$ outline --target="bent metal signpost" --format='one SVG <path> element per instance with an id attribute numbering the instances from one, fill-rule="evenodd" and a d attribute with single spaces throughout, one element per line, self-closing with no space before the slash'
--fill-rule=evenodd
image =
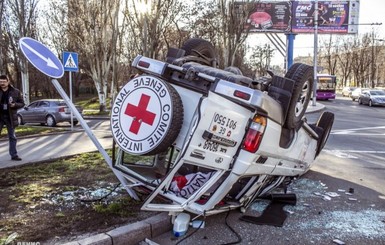
<path id="1" fill-rule="evenodd" d="M 121 89 L 116 98 L 111 113 L 111 126 L 113 135 L 120 148 L 129 153 L 134 155 L 145 154 L 153 150 L 162 142 L 170 128 L 172 116 L 172 99 L 170 94 L 164 84 L 161 80 L 151 76 L 139 76 L 129 82 Z"/>
<path id="2" fill-rule="evenodd" d="M 55 54 L 51 53 L 53 52 L 43 44 L 31 38 L 27 37 L 20 38 L 19 45 L 20 49 L 25 56 L 36 69 L 48 76 L 54 78 L 61 78 L 64 73 L 64 68 L 62 64 Z M 68 106 L 72 111 L 82 126 L 89 137 L 93 142 L 99 151 L 103 156 L 109 166 L 132 198 L 139 200 L 139 199 L 135 192 L 129 188 L 128 183 L 124 177 L 118 171 L 113 168 L 112 164 L 112 160 L 91 130 L 74 105 L 64 90 L 56 79 L 52 79 L 51 81 Z"/>

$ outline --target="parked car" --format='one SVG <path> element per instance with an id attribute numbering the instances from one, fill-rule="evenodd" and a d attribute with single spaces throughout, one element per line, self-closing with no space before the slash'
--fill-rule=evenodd
<path id="1" fill-rule="evenodd" d="M 359 98 L 358 99 L 358 103 L 361 104 L 366 104 L 370 106 L 377 105 L 385 106 L 385 92 L 382 90 L 366 90 L 368 91 L 363 91 Z"/>
<path id="2" fill-rule="evenodd" d="M 358 100 L 358 99 L 362 92 L 368 90 L 364 88 L 357 88 L 353 90 L 351 94 L 351 96 L 350 96 L 353 101 Z"/>
<path id="3" fill-rule="evenodd" d="M 352 91 L 356 89 L 356 87 L 344 87 L 342 91 L 342 96 L 345 97 L 351 97 Z"/>
<path id="4" fill-rule="evenodd" d="M 71 123 L 71 113 L 70 109 L 67 105 L 64 100 L 60 99 L 41 99 L 43 100 L 38 100 L 31 103 L 27 106 L 23 108 L 18 110 L 17 114 L 19 123 L 20 125 L 24 125 L 26 123 L 39 123 L 42 125 L 46 125 L 50 127 L 54 127 L 58 123 L 63 122 L 67 122 Z M 78 124 L 78 121 L 74 115 L 73 120 L 73 125 Z M 81 114 L 84 109 L 79 106 L 76 106 L 77 109 Z"/>

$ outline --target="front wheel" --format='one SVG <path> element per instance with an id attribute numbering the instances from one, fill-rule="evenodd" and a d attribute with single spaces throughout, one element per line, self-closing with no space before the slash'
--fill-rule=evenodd
<path id="1" fill-rule="evenodd" d="M 56 122 L 53 116 L 49 115 L 46 117 L 46 122 L 47 126 L 52 127 L 56 126 Z"/>
<path id="2" fill-rule="evenodd" d="M 330 112 L 323 112 L 318 121 L 316 125 L 318 127 L 322 128 L 323 130 L 322 134 L 319 137 L 317 145 L 316 155 L 317 157 L 324 147 L 327 141 L 331 131 L 334 121 L 334 114 Z"/>
<path id="3" fill-rule="evenodd" d="M 373 105 L 371 100 L 369 100 L 369 106 L 372 107 Z"/>
<path id="4" fill-rule="evenodd" d="M 362 104 L 362 101 L 359 97 L 358 102 L 360 104 Z"/>

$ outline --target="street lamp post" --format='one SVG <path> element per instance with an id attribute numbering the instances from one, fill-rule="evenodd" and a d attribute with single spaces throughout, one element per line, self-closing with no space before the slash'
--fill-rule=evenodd
<path id="1" fill-rule="evenodd" d="M 317 0 L 313 3 L 315 4 L 314 9 L 314 46 L 313 63 L 314 69 L 313 95 L 312 105 L 315 106 L 316 106 L 316 99 L 317 81 L 317 64 L 318 46 L 318 0 Z"/>

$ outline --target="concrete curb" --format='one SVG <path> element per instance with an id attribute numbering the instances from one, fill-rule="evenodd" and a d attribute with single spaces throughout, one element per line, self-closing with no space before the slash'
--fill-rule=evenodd
<path id="1" fill-rule="evenodd" d="M 112 230 L 105 233 L 101 233 L 81 240 L 76 241 L 72 241 L 64 244 L 65 245 L 135 245 L 142 241 L 146 238 L 152 238 L 160 235 L 172 229 L 172 225 L 170 220 L 170 216 L 166 213 L 161 213 L 145 220 L 126 225 Z"/>

